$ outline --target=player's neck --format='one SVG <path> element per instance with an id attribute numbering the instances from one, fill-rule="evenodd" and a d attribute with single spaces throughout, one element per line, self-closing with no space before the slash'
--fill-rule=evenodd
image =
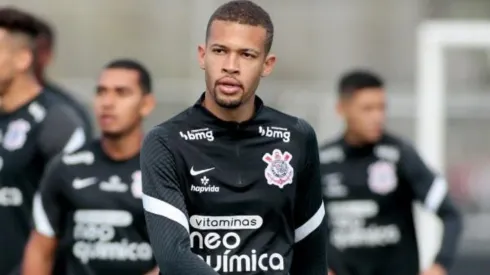
<path id="1" fill-rule="evenodd" d="M 354 147 L 359 147 L 363 146 L 367 144 L 367 142 L 362 139 L 357 135 L 349 131 L 346 131 L 344 135 L 344 139 L 347 144 Z"/>
<path id="2" fill-rule="evenodd" d="M 130 159 L 135 156 L 140 152 L 141 145 L 144 135 L 142 130 L 138 128 L 138 129 L 129 134 L 122 137 L 113 138 L 109 137 L 101 137 L 101 145 L 104 152 L 106 154 L 112 159 L 118 161 Z"/>
<path id="3" fill-rule="evenodd" d="M 211 97 L 206 94 L 203 102 L 203 106 L 216 117 L 223 121 L 236 122 L 240 123 L 248 120 L 252 118 L 254 114 L 255 110 L 255 97 L 253 97 L 249 100 L 238 107 L 233 109 L 224 108 L 218 105 Z"/>
<path id="4" fill-rule="evenodd" d="M 40 84 L 36 81 L 34 77 L 25 75 L 27 76 L 20 76 L 13 80 L 10 86 L 0 98 L 0 108 L 3 112 L 8 113 L 12 112 L 16 110 L 32 100 L 41 93 L 42 88 Z"/>

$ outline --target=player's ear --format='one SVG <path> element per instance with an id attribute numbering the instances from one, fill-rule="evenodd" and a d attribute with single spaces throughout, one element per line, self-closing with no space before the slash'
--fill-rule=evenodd
<path id="1" fill-rule="evenodd" d="M 31 51 L 25 50 L 20 50 L 16 53 L 15 64 L 16 68 L 21 71 L 25 71 L 29 69 L 33 64 L 33 55 Z"/>
<path id="2" fill-rule="evenodd" d="M 198 46 L 198 59 L 200 68 L 203 70 L 205 69 L 204 64 L 205 54 L 206 52 L 206 48 L 205 44 L 201 44 L 199 45 Z"/>
<path id="3" fill-rule="evenodd" d="M 143 117 L 145 117 L 149 115 L 153 110 L 155 108 L 156 102 L 155 98 L 153 94 L 145 94 L 143 98 L 142 106 L 140 110 L 140 115 Z"/>
<path id="4" fill-rule="evenodd" d="M 272 54 L 268 54 L 265 59 L 263 67 L 263 70 L 261 74 L 262 77 L 265 77 L 271 74 L 275 65 L 276 61 L 276 56 Z"/>

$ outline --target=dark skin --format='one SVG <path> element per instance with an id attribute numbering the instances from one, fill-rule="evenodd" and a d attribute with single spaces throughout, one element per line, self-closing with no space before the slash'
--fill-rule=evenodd
<path id="1" fill-rule="evenodd" d="M 138 83 L 139 76 L 136 71 L 125 69 L 106 69 L 101 74 L 99 80 L 94 101 L 94 111 L 97 121 L 102 133 L 102 145 L 106 153 L 111 157 L 117 160 L 122 160 L 130 158 L 139 152 L 143 136 L 142 123 L 144 118 L 153 110 L 155 103 L 154 97 L 150 94 L 145 94 L 141 89 Z"/>
<path id="2" fill-rule="evenodd" d="M 386 96 L 384 90 L 381 88 L 364 88 L 344 97 L 341 97 L 337 105 L 337 112 L 342 117 L 346 124 L 345 138 L 348 143 L 355 146 L 360 146 L 371 143 L 377 142 L 381 137 L 383 133 L 386 117 Z"/>
<path id="3" fill-rule="evenodd" d="M 242 122 L 252 118 L 254 111 L 254 97 L 261 78 L 269 75 L 273 70 L 276 60 L 274 55 L 266 52 L 265 45 L 267 37 L 266 29 L 262 27 L 216 20 L 211 24 L 209 35 L 205 44 L 198 47 L 199 66 L 205 71 L 206 89 L 204 105 L 209 111 L 222 120 L 227 121 Z"/>
<path id="4" fill-rule="evenodd" d="M 139 76 L 136 71 L 127 69 L 106 69 L 101 73 L 96 90 L 96 95 L 94 99 L 94 109 L 102 136 L 101 141 L 104 152 L 111 158 L 115 160 L 124 160 L 132 158 L 139 152 L 143 136 L 143 130 L 142 123 L 144 118 L 150 114 L 156 104 L 153 95 L 149 94 L 143 92 L 138 82 Z M 26 247 L 22 269 L 22 274 L 33 274 L 46 275 L 51 274 L 56 249 L 58 245 L 58 241 L 56 237 L 45 236 L 35 231 L 33 231 Z M 157 275 L 160 269 L 156 268 L 143 275 Z"/>
<path id="5" fill-rule="evenodd" d="M 0 107 L 3 112 L 10 113 L 16 110 L 37 96 L 41 91 L 41 87 L 36 80 L 32 71 L 33 57 L 31 46 L 31 38 L 22 33 L 12 32 L 4 28 L 0 28 L 0 99 L 1 103 Z"/>
<path id="6" fill-rule="evenodd" d="M 36 77 L 40 83 L 44 84 L 45 78 L 45 71 L 51 62 L 53 58 L 53 46 L 48 38 L 44 35 L 40 35 L 40 36 L 36 38 L 36 58 L 34 61 L 34 72 Z"/>

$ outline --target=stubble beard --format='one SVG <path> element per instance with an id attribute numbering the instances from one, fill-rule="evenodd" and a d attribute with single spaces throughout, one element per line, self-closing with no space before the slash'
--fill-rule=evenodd
<path id="1" fill-rule="evenodd" d="M 226 109 L 235 109 L 241 106 L 243 102 L 242 100 L 243 98 L 243 93 L 239 98 L 235 99 L 227 99 L 220 96 L 220 91 L 219 93 L 218 88 L 214 88 L 213 91 L 213 96 L 214 100 L 218 106 L 219 106 Z"/>

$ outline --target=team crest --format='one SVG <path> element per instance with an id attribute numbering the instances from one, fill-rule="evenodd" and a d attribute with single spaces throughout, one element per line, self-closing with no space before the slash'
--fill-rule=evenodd
<path id="1" fill-rule="evenodd" d="M 281 188 L 288 184 L 293 183 L 294 169 L 290 164 L 292 157 L 290 153 L 286 151 L 283 154 L 279 149 L 274 149 L 272 154 L 266 153 L 262 158 L 268 165 L 265 170 L 265 177 L 269 185 L 275 185 Z"/>
<path id="2" fill-rule="evenodd" d="M 368 186 L 372 192 L 383 195 L 385 195 L 393 191 L 397 187 L 397 183 L 398 179 L 397 180 L 396 170 L 393 164 L 388 162 L 383 161 L 379 161 L 370 165 L 368 169 Z"/>
<path id="3" fill-rule="evenodd" d="M 140 198 L 142 197 L 142 186 L 141 171 L 139 170 L 133 173 L 131 177 L 132 177 L 131 191 L 134 197 L 139 199 Z"/>
<path id="4" fill-rule="evenodd" d="M 31 125 L 25 119 L 19 119 L 12 122 L 8 125 L 7 130 L 3 139 L 3 147 L 7 150 L 12 151 L 17 150 L 23 147 L 27 139 L 27 132 L 31 129 Z"/>

